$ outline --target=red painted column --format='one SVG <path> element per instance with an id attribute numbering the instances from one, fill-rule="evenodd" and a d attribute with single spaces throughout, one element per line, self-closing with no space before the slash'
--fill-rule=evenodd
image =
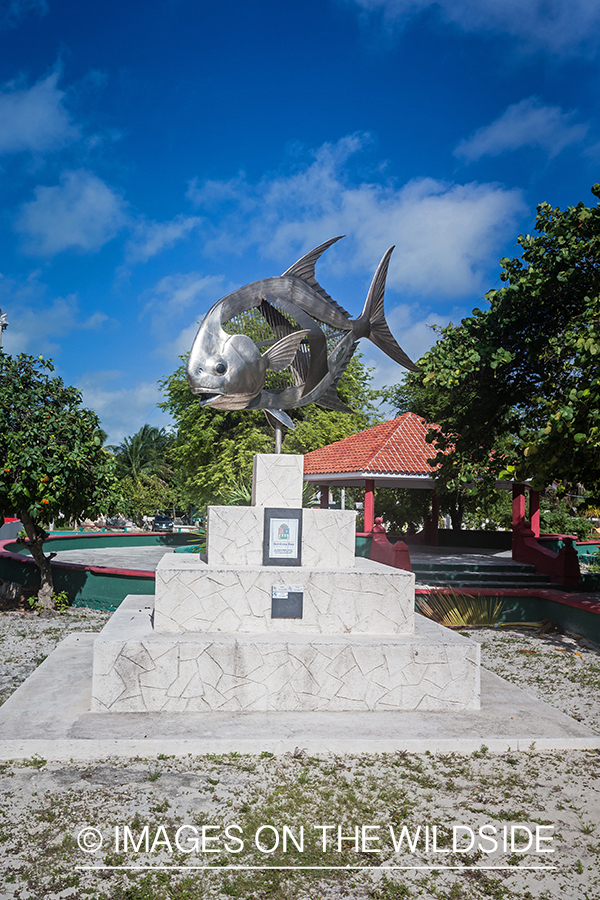
<path id="1" fill-rule="evenodd" d="M 329 509 L 329 485 L 319 485 L 320 497 L 320 508 L 325 509 Z"/>
<path id="2" fill-rule="evenodd" d="M 539 491 L 530 489 L 529 494 L 529 507 L 530 525 L 535 537 L 540 537 L 540 495 Z"/>
<path id="3" fill-rule="evenodd" d="M 369 479 L 365 481 L 364 517 L 364 532 L 368 533 L 372 531 L 374 526 L 374 480 Z"/>
<path id="4" fill-rule="evenodd" d="M 522 484 L 513 484 L 512 489 L 513 498 L 512 505 L 512 524 L 513 532 L 522 530 L 525 524 L 525 493 L 526 487 Z"/>

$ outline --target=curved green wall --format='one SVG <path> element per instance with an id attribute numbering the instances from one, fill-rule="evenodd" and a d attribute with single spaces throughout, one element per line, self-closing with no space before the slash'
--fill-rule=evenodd
<path id="1" fill-rule="evenodd" d="M 145 574 L 140 571 L 61 563 L 52 562 L 55 592 L 66 591 L 72 605 L 114 610 L 128 594 L 153 594 L 155 586 L 154 574 Z M 151 546 L 163 545 L 167 547 L 177 548 L 198 543 L 198 535 L 186 533 L 149 533 L 87 534 L 83 533 L 52 536 L 44 544 L 45 552 L 87 548 L 92 549 L 115 547 Z M 0 546 L 0 580 L 12 582 L 32 588 L 39 587 L 39 573 L 25 545 L 11 540 Z"/>

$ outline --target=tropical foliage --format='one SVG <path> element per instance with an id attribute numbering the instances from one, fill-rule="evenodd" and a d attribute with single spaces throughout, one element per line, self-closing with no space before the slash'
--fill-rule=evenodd
<path id="1" fill-rule="evenodd" d="M 522 250 L 520 258 L 500 260 L 502 287 L 485 295 L 490 307 L 484 311 L 477 309 L 459 324 L 440 329 L 440 340 L 420 359 L 421 374 L 410 374 L 403 385 L 389 392 L 398 410 L 408 407 L 441 427 L 443 434 L 435 435 L 436 447 L 431 450 L 440 466 L 439 479 L 448 500 L 454 495 L 456 506 L 466 507 L 474 493 L 491 490 L 496 477 L 530 482 L 538 490 L 554 482 L 563 490 L 582 482 L 595 498 L 600 494 L 600 206 L 586 207 L 582 202 L 563 211 L 543 202 L 538 208 L 535 235 L 521 235 L 518 240 Z M 600 198 L 600 185 L 593 185 L 592 193 Z"/>
<path id="2" fill-rule="evenodd" d="M 119 506 L 120 512 L 132 518 L 141 524 L 143 517 L 152 515 L 158 510 L 165 510 L 179 504 L 181 494 L 178 477 L 170 462 L 170 453 L 175 441 L 174 435 L 163 428 L 159 428 L 145 424 L 135 435 L 125 438 L 121 444 L 107 448 L 114 453 L 120 480 L 121 500 Z"/>
<path id="3" fill-rule="evenodd" d="M 137 481 L 143 476 L 167 475 L 171 472 L 166 460 L 169 448 L 175 437 L 163 428 L 159 428 L 145 424 L 137 433 L 130 437 L 126 437 L 121 444 L 107 448 L 114 452 L 117 463 L 117 471 L 120 476 L 127 476 Z"/>
<path id="4" fill-rule="evenodd" d="M 29 548 L 40 571 L 39 605 L 46 609 L 54 608 L 52 575 L 50 563 L 51 555 L 44 554 L 43 543 L 47 536 L 46 526 L 56 518 L 79 519 L 107 512 L 116 499 L 115 459 L 102 448 L 104 436 L 95 413 L 81 406 L 81 394 L 77 389 L 65 385 L 61 379 L 50 374 L 55 370 L 51 361 L 22 354 L 14 358 L 0 351 L 0 510 L 15 512 L 21 520 L 29 541 Z"/>
<path id="5" fill-rule="evenodd" d="M 503 618 L 506 605 L 504 601 L 494 597 L 474 596 L 446 588 L 438 590 L 433 590 L 425 594 L 417 594 L 415 598 L 415 608 L 421 614 L 449 628 L 455 628 L 491 626 L 499 624 Z"/>

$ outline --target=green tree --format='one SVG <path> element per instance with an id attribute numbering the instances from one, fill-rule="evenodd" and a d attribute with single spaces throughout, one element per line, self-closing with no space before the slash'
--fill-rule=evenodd
<path id="1" fill-rule="evenodd" d="M 171 414 L 177 425 L 177 437 L 172 454 L 173 465 L 184 485 L 183 490 L 187 500 L 200 506 L 218 500 L 231 486 L 251 477 L 253 454 L 274 452 L 274 435 L 262 411 L 245 410 L 228 412 L 199 406 L 188 385 L 183 364 L 161 384 L 167 398 L 160 406 Z M 356 411 L 351 414 L 324 410 L 314 405 L 289 411 L 296 424 L 296 429 L 287 433 L 283 445 L 284 451 L 303 453 L 347 436 L 379 421 L 375 403 L 380 394 L 371 387 L 372 374 L 361 361 L 359 353 L 350 362 L 339 384 L 338 391 L 343 400 Z"/>
<path id="2" fill-rule="evenodd" d="M 440 329 L 441 338 L 419 362 L 421 374 L 409 374 L 403 386 L 390 391 L 399 406 L 406 405 L 443 429 L 435 438 L 440 482 L 446 490 L 468 497 L 470 491 L 490 490 L 496 477 L 530 482 L 538 490 L 555 481 L 564 487 L 582 482 L 597 498 L 600 487 L 600 204 L 588 208 L 582 202 L 563 211 L 544 202 L 538 206 L 535 235 L 520 235 L 521 257 L 501 260 L 503 288 L 487 293 L 488 310 L 477 309 L 459 324 Z M 593 185 L 592 194 L 600 198 L 600 185 Z M 478 479 L 475 488 L 466 487 Z"/>
<path id="3" fill-rule="evenodd" d="M 168 452 L 174 441 L 174 435 L 166 431 L 166 429 L 144 424 L 140 430 L 132 436 L 126 437 L 121 444 L 107 448 L 114 453 L 117 463 L 118 475 L 130 477 L 134 481 L 138 481 L 143 476 L 167 476 L 171 473 L 167 460 Z"/>
<path id="4" fill-rule="evenodd" d="M 431 502 L 431 491 L 427 490 L 395 488 L 375 488 L 375 507 L 378 516 L 382 517 L 385 523 L 389 526 L 388 531 L 393 534 L 405 533 L 413 524 L 417 529 L 423 526 L 430 512 Z"/>
<path id="5" fill-rule="evenodd" d="M 136 480 L 127 474 L 119 480 L 120 499 L 119 504 L 119 512 L 135 521 L 141 526 L 144 516 L 153 516 L 157 511 L 163 511 L 180 505 L 180 500 L 178 488 L 155 475 L 148 475 L 142 474 Z"/>
<path id="6" fill-rule="evenodd" d="M 117 465 L 121 494 L 120 511 L 136 520 L 140 525 L 144 515 L 151 515 L 156 511 L 179 505 L 181 490 L 170 460 L 170 455 L 176 437 L 165 429 L 145 424 L 137 433 L 124 439 L 121 444 L 107 448 L 114 453 Z"/>
<path id="7" fill-rule="evenodd" d="M 116 484 L 114 458 L 103 449 L 103 436 L 96 413 L 81 406 L 81 394 L 77 389 L 65 385 L 60 378 L 49 375 L 54 369 L 51 361 L 22 354 L 14 358 L 0 351 L 0 510 L 12 510 L 19 516 L 29 539 L 29 549 L 40 571 L 39 605 L 45 609 L 53 608 L 53 582 L 50 561 L 55 554 L 44 554 L 43 544 L 48 535 L 44 526 L 61 515 L 68 519 L 100 514 L 108 511 L 114 498 Z"/>
<path id="8" fill-rule="evenodd" d="M 371 387 L 373 370 L 366 367 L 362 361 L 362 354 L 355 352 L 338 386 L 338 394 L 347 406 L 352 409 L 352 413 L 338 412 L 325 409 L 315 404 L 292 411 L 296 426 L 294 431 L 288 431 L 285 437 L 282 449 L 286 452 L 303 454 L 337 441 L 380 422 L 382 418 L 377 405 L 381 397 L 381 392 Z"/>

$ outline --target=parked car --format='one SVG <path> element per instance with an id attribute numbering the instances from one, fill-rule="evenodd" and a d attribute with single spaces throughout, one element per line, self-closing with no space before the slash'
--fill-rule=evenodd
<path id="1" fill-rule="evenodd" d="M 166 515 L 158 514 L 154 518 L 154 531 L 173 532 L 173 521 L 171 517 Z"/>

